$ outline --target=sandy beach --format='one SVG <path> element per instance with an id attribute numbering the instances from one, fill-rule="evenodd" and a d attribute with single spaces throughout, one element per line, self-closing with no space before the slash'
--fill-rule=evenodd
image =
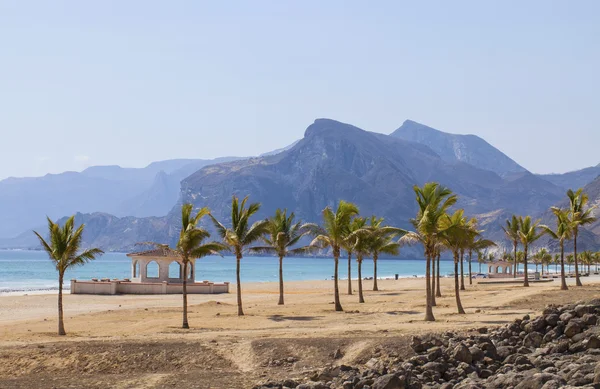
<path id="1" fill-rule="evenodd" d="M 347 296 L 345 282 L 339 283 L 344 312 L 333 312 L 333 281 L 303 281 L 286 283 L 286 306 L 277 306 L 278 283 L 256 283 L 243 285 L 245 317 L 236 316 L 235 292 L 223 295 L 193 295 L 189 297 L 191 330 L 181 330 L 181 295 L 119 296 L 65 295 L 66 337 L 56 336 L 56 294 L 4 295 L 0 297 L 0 388 L 51 388 L 84 387 L 156 388 L 171 387 L 224 388 L 250 387 L 263 377 L 302 372 L 329 363 L 348 363 L 359 359 L 376 348 L 393 347 L 401 354 L 409 351 L 405 344 L 412 334 L 453 329 L 471 330 L 478 327 L 499 325 L 526 314 L 537 314 L 547 305 L 600 297 L 600 277 L 585 277 L 583 287 L 560 292 L 558 281 L 534 284 L 527 289 L 517 285 L 486 285 L 475 282 L 460 294 L 467 315 L 456 314 L 452 279 L 444 278 L 442 284 L 443 298 L 438 298 L 435 311 L 437 322 L 424 322 L 424 279 L 381 280 L 379 292 L 372 291 L 372 281 L 364 281 L 366 304 L 358 304 L 358 294 Z M 344 357 L 334 360 L 331 355 L 338 349 Z"/>

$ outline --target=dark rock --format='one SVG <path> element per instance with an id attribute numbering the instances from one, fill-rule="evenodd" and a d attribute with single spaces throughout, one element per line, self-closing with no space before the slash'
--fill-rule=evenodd
<path id="1" fill-rule="evenodd" d="M 553 313 L 546 316 L 545 320 L 548 325 L 552 327 L 556 326 L 559 320 L 559 315 L 555 313 Z"/>
<path id="2" fill-rule="evenodd" d="M 573 314 L 569 312 L 565 312 L 559 316 L 560 321 L 561 321 L 566 324 L 567 323 L 574 317 L 574 314 Z"/>
<path id="3" fill-rule="evenodd" d="M 538 348 L 542 344 L 543 338 L 542 334 L 534 331 L 528 334 L 523 341 L 523 346 L 527 347 Z"/>
<path id="4" fill-rule="evenodd" d="M 582 316 L 582 322 L 587 326 L 597 325 L 597 316 L 593 314 L 587 313 Z"/>
<path id="5" fill-rule="evenodd" d="M 600 340 L 597 336 L 593 335 L 592 335 L 584 342 L 586 350 L 587 349 L 596 349 L 600 348 Z"/>
<path id="6" fill-rule="evenodd" d="M 405 389 L 405 382 L 402 382 L 399 377 L 393 374 L 387 374 L 376 379 L 371 386 L 374 389 Z"/>
<path id="7" fill-rule="evenodd" d="M 427 357 L 429 361 L 434 361 L 438 359 L 443 356 L 443 352 L 442 348 L 438 347 L 433 347 L 428 350 L 427 351 Z"/>
<path id="8" fill-rule="evenodd" d="M 469 364 L 472 362 L 472 356 L 468 348 L 462 343 L 461 343 L 456 346 L 452 352 L 451 356 L 454 360 L 462 362 Z"/>
<path id="9" fill-rule="evenodd" d="M 472 361 L 482 361 L 485 356 L 484 352 L 477 346 L 473 346 L 469 348 L 469 352 L 471 353 L 472 357 Z"/>
<path id="10" fill-rule="evenodd" d="M 518 384 L 514 389 L 539 389 L 543 388 L 546 383 L 550 381 L 556 381 L 562 384 L 566 383 L 563 378 L 557 375 L 546 373 L 536 373 L 527 379 Z"/>
<path id="11" fill-rule="evenodd" d="M 565 336 L 571 338 L 582 331 L 583 330 L 582 326 L 578 321 L 574 320 L 570 320 L 566 327 L 564 331 Z"/>

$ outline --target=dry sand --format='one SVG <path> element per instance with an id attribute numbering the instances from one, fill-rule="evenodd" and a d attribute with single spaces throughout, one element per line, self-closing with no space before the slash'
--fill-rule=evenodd
<path id="1" fill-rule="evenodd" d="M 65 295 L 65 323 L 68 337 L 56 336 L 56 294 L 0 296 L 0 388 L 79 388 L 83 387 L 152 388 L 184 387 L 189 388 L 247 388 L 265 377 L 299 375 L 328 363 L 351 363 L 366 357 L 376 349 L 391 350 L 401 355 L 409 355 L 408 341 L 412 334 L 449 330 L 469 330 L 477 327 L 499 325 L 526 314 L 537 314 L 545 305 L 600 297 L 600 278 L 584 278 L 586 286 L 561 293 L 558 280 L 525 288 L 518 285 L 468 285 L 461 295 L 467 315 L 456 315 L 453 280 L 443 279 L 442 288 L 443 298 L 438 298 L 434 311 L 437 322 L 424 322 L 424 279 L 379 280 L 380 292 L 371 291 L 372 281 L 364 281 L 366 304 L 358 304 L 358 294 L 347 296 L 345 280 L 339 284 L 344 312 L 333 312 L 333 281 L 286 282 L 286 306 L 278 306 L 278 283 L 256 283 L 243 285 L 245 317 L 237 317 L 234 292 L 226 295 L 189 295 L 191 330 L 181 330 L 181 295 L 143 296 Z M 331 357 L 338 347 L 344 357 L 336 360 Z"/>

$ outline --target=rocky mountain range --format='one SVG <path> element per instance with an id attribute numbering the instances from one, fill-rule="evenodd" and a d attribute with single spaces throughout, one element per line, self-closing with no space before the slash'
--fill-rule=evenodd
<path id="1" fill-rule="evenodd" d="M 150 165 L 144 173 L 145 190 L 134 193 L 136 178 L 123 178 L 127 174 L 137 178 L 143 175 L 113 168 L 114 174 L 102 169 L 79 173 L 79 180 L 95 178 L 107 183 L 101 193 L 113 201 L 111 209 L 100 208 L 94 188 L 73 189 L 73 193 L 86 200 L 85 207 L 70 202 L 71 210 L 61 213 L 66 216 L 80 210 L 75 219 L 86 224 L 85 243 L 109 250 L 133 250 L 136 242 L 147 240 L 171 243 L 176 239 L 180 204 L 190 202 L 199 207 L 208 206 L 216 218 L 229 223 L 231 195 L 250 196 L 251 201 L 262 202 L 262 208 L 256 218 L 267 218 L 278 208 L 286 208 L 305 221 L 319 222 L 324 207 L 333 206 L 341 199 L 356 202 L 362 214 L 384 216 L 389 224 L 409 228 L 409 220 L 416 212 L 413 187 L 434 180 L 451 188 L 461 198 L 457 206 L 479 219 L 488 236 L 502 241 L 501 224 L 511 213 L 541 215 L 552 205 L 560 203 L 565 198 L 565 187 L 593 175 L 593 169 L 562 175 L 543 176 L 533 174 L 477 136 L 447 134 L 409 120 L 390 135 L 369 132 L 347 124 L 328 119 L 318 119 L 306 129 L 303 138 L 286 148 L 254 158 L 173 163 L 169 168 Z M 37 245 L 29 230 L 15 238 L 0 240 L 0 247 L 33 247 Z M 125 200 L 115 201 L 114 191 L 128 194 Z M 591 182 L 588 187 L 591 196 L 596 187 Z M 600 180 L 595 198 L 600 202 Z M 411 250 L 404 250 L 404 255 L 419 255 Z M 42 225 L 38 216 L 37 222 L 24 228 Z M 599 233 L 594 226 L 589 234 Z M 0 199 L 4 196 L 0 181 Z M 94 199 L 85 198 L 94 192 Z"/>

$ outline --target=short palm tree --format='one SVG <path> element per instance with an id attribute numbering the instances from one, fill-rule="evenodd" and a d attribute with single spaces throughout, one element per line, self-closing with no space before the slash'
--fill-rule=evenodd
<path id="1" fill-rule="evenodd" d="M 373 259 L 373 272 L 374 276 L 373 291 L 378 291 L 378 279 L 377 266 L 380 253 L 381 254 L 398 255 L 400 246 L 401 245 L 393 241 L 393 239 L 405 235 L 407 231 L 399 228 L 383 225 L 384 219 L 373 216 L 369 220 L 369 225 L 366 227 L 371 234 L 370 245 L 370 252 Z"/>
<path id="2" fill-rule="evenodd" d="M 357 237 L 353 233 L 363 228 L 366 222 L 365 218 L 354 218 L 350 223 L 349 227 L 348 234 L 343 241 L 342 246 L 348 255 L 347 273 L 348 275 L 347 283 L 348 289 L 347 294 L 352 295 L 351 265 L 352 256 L 356 242 Z"/>
<path id="3" fill-rule="evenodd" d="M 584 266 L 584 272 L 585 270 L 585 266 L 587 266 L 587 273 L 589 274 L 591 270 L 591 266 L 594 260 L 594 255 L 595 255 L 592 251 L 588 250 L 587 250 L 581 253 L 581 261 Z"/>
<path id="4" fill-rule="evenodd" d="M 223 224 L 216 220 L 212 214 L 209 214 L 219 234 L 228 250 L 234 254 L 236 258 L 237 303 L 239 317 L 244 315 L 242 304 L 241 283 L 240 272 L 241 274 L 241 260 L 248 247 L 258 241 L 262 236 L 268 232 L 269 220 L 263 220 L 250 224 L 250 218 L 260 210 L 260 203 L 253 203 L 246 207 L 248 196 L 246 196 L 240 204 L 238 198 L 235 194 L 232 198 L 231 221 L 231 227 L 227 228 Z"/>
<path id="5" fill-rule="evenodd" d="M 513 215 L 511 219 L 506 221 L 506 226 L 502 227 L 503 230 L 507 238 L 513 245 L 513 257 L 514 261 L 513 278 L 516 278 L 517 272 L 517 251 L 518 245 L 520 241 L 519 230 L 519 222 L 520 218 L 515 215 Z"/>
<path id="6" fill-rule="evenodd" d="M 436 256 L 438 252 L 439 234 L 441 231 L 440 226 L 440 222 L 445 215 L 448 209 L 455 204 L 457 200 L 457 196 L 452 194 L 451 190 L 434 182 L 425 184 L 423 187 L 414 186 L 414 190 L 418 207 L 416 217 L 410 221 L 416 230 L 404 235 L 401 239 L 401 243 L 421 243 L 424 247 L 424 252 L 426 259 L 426 308 L 425 321 L 436 321 L 433 312 L 433 299 L 431 287 L 431 262 Z"/>
<path id="7" fill-rule="evenodd" d="M 566 257 L 567 262 L 569 267 L 568 268 L 569 274 L 571 274 L 572 265 L 574 264 L 574 254 L 568 254 Z"/>
<path id="8" fill-rule="evenodd" d="M 354 235 L 354 245 L 351 251 L 355 252 L 356 256 L 358 275 L 358 283 L 359 303 L 365 303 L 363 292 L 362 281 L 362 264 L 365 256 L 369 255 L 371 243 L 370 241 L 373 237 L 373 232 L 364 229 L 354 231 L 351 235 Z M 353 221 L 358 225 L 364 226 L 366 222 L 365 218 L 356 217 Z"/>
<path id="9" fill-rule="evenodd" d="M 568 190 L 567 195 L 569 199 L 570 205 L 569 213 L 571 225 L 573 230 L 574 257 L 576 284 L 578 286 L 582 286 L 582 284 L 579 276 L 578 265 L 577 244 L 577 240 L 579 231 L 579 227 L 594 223 L 597 219 L 592 214 L 594 207 L 586 207 L 589 199 L 587 194 L 583 193 L 583 189 L 579 188 L 575 193 L 570 189 Z"/>
<path id="10" fill-rule="evenodd" d="M 80 249 L 82 242 L 82 235 L 85 228 L 83 224 L 74 230 L 74 216 L 71 216 L 64 224 L 62 228 L 47 217 L 49 236 L 49 243 L 37 232 L 34 231 L 42 246 L 54 264 L 59 276 L 58 311 L 58 335 L 66 335 L 64 325 L 63 302 L 63 286 L 64 276 L 67 269 L 77 266 L 81 266 L 103 254 L 103 251 L 97 248 L 87 249 L 80 253 Z"/>
<path id="11" fill-rule="evenodd" d="M 258 252 L 264 252 L 274 254 L 279 257 L 279 298 L 278 305 L 284 305 L 283 259 L 287 256 L 307 252 L 309 247 L 303 247 L 293 248 L 302 238 L 308 234 L 307 225 L 303 225 L 301 221 L 295 222 L 295 216 L 293 212 L 288 216 L 286 208 L 283 210 L 277 209 L 275 215 L 268 220 L 267 233 L 261 237 L 266 246 L 251 247 L 249 251 Z"/>
<path id="12" fill-rule="evenodd" d="M 553 239 L 558 241 L 560 248 L 561 281 L 561 290 L 569 290 L 566 282 L 564 266 L 564 243 L 572 237 L 572 227 L 569 218 L 568 211 L 557 207 L 552 207 L 551 210 L 556 218 L 556 227 L 554 230 L 545 225 L 541 225 L 540 227 L 544 233 L 548 235 Z"/>
<path id="13" fill-rule="evenodd" d="M 461 253 L 464 249 L 477 233 L 473 228 L 473 225 L 469 223 L 464 215 L 464 211 L 460 208 L 451 215 L 447 215 L 441 220 L 440 239 L 443 245 L 452 252 L 454 261 L 455 294 L 458 313 L 463 315 L 465 312 L 462 305 L 460 297 L 459 276 L 459 264 Z"/>
<path id="14" fill-rule="evenodd" d="M 331 247 L 334 260 L 334 289 L 335 311 L 343 311 L 339 296 L 338 277 L 338 272 L 340 252 L 346 238 L 349 234 L 350 224 L 352 218 L 358 215 L 359 211 L 357 206 L 351 203 L 341 200 L 335 212 L 330 207 L 326 207 L 323 211 L 323 228 L 314 224 L 310 226 L 311 231 L 315 237 L 310 245 L 321 249 Z"/>
<path id="15" fill-rule="evenodd" d="M 479 266 L 479 272 L 481 272 L 481 260 L 485 255 L 482 253 L 486 250 L 497 245 L 491 240 L 481 238 L 480 235 L 483 231 L 479 231 L 477 235 L 473 234 L 470 239 L 467 243 L 469 258 L 469 283 L 472 284 L 472 268 L 471 270 L 472 254 L 474 250 L 477 254 Z"/>
<path id="16" fill-rule="evenodd" d="M 528 270 L 528 250 L 530 246 L 542 236 L 543 236 L 544 232 L 539 230 L 539 221 L 532 221 L 531 216 L 526 216 L 524 219 L 520 219 L 519 224 L 520 225 L 519 232 L 520 239 L 522 244 L 524 248 L 523 252 L 524 274 L 524 282 L 523 287 L 529 287 Z"/>

